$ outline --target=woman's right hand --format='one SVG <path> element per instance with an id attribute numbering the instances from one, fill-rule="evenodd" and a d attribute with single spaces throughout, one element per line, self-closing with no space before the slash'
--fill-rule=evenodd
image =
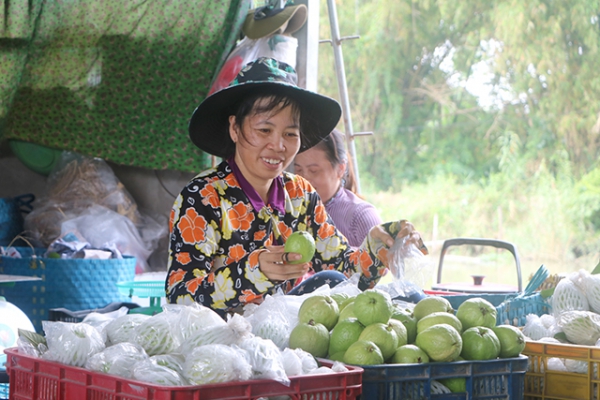
<path id="1" fill-rule="evenodd" d="M 263 251 L 259 256 L 259 267 L 262 273 L 272 282 L 278 282 L 300 278 L 306 274 L 310 268 L 310 263 L 290 264 L 289 262 L 302 259 L 302 255 L 297 253 L 286 253 L 283 246 L 266 246 L 266 251 Z"/>

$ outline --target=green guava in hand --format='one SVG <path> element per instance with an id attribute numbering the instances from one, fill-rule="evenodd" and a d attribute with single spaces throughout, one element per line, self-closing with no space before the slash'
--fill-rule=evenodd
<path id="1" fill-rule="evenodd" d="M 285 252 L 292 253 L 296 253 L 301 254 L 302 258 L 299 260 L 290 261 L 289 264 L 298 264 L 305 263 L 311 261 L 314 255 L 316 248 L 314 239 L 308 232 L 304 231 L 296 231 L 291 234 L 286 241 L 284 248 Z"/>

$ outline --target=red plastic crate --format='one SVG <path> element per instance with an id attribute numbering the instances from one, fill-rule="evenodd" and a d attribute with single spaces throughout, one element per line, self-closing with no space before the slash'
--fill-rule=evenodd
<path id="1" fill-rule="evenodd" d="M 4 349 L 7 356 L 7 369 L 9 376 L 11 400 L 194 400 L 250 400 L 275 396 L 287 396 L 291 399 L 313 400 L 355 399 L 361 394 L 363 368 L 347 365 L 348 371 L 340 373 L 291 377 L 291 383 L 289 387 L 272 380 L 255 380 L 196 386 L 162 386 L 128 379 L 49 361 L 19 353 L 16 348 Z M 320 360 L 323 365 L 331 366 L 333 362 L 326 360 Z"/>

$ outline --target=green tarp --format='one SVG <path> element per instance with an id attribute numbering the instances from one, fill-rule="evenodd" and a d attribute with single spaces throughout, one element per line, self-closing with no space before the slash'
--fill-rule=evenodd
<path id="1" fill-rule="evenodd" d="M 208 92 L 213 77 L 238 38 L 244 18 L 252 2 L 248 0 L 0 0 L 0 141 L 16 139 L 54 148 L 102 158 L 118 164 L 156 169 L 171 169 L 195 173 L 210 164 L 210 157 L 196 148 L 188 138 L 187 127 L 191 113 Z"/>

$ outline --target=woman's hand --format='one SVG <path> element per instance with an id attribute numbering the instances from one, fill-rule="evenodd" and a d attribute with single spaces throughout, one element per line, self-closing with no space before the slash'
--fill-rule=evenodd
<path id="1" fill-rule="evenodd" d="M 428 255 L 428 250 L 422 240 L 420 233 L 414 229 L 414 225 L 406 220 L 399 221 L 400 229 L 396 236 L 396 240 L 408 237 L 406 242 L 415 244 L 424 255 Z M 381 226 L 377 225 L 371 229 L 369 236 L 380 240 L 390 248 L 394 243 L 394 240 Z"/>
<path id="2" fill-rule="evenodd" d="M 266 250 L 259 255 L 259 268 L 268 279 L 273 282 L 278 282 L 300 278 L 306 274 L 310 267 L 310 263 L 294 264 L 290 264 L 289 262 L 300 260 L 303 256 L 298 253 L 286 253 L 284 250 L 284 246 L 266 246 Z"/>

